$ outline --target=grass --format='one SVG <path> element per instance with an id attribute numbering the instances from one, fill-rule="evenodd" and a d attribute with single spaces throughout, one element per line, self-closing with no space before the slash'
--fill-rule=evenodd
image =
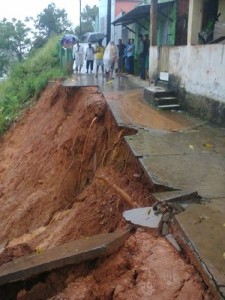
<path id="1" fill-rule="evenodd" d="M 41 92 L 45 87 L 49 80 L 53 80 L 64 77 L 66 73 L 64 69 L 60 67 L 60 61 L 58 47 L 59 37 L 51 38 L 44 47 L 34 52 L 22 63 L 17 63 L 12 66 L 8 80 L 6 80 L 0 84 L 0 134 L 4 133 L 9 126 L 19 117 L 27 106 L 37 99 Z"/>

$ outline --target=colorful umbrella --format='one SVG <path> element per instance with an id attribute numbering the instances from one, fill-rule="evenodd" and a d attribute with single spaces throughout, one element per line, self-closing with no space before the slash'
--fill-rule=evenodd
<path id="1" fill-rule="evenodd" d="M 65 35 L 64 35 L 60 42 L 63 47 L 66 48 L 70 48 L 79 40 L 77 36 L 72 34 L 67 34 Z"/>

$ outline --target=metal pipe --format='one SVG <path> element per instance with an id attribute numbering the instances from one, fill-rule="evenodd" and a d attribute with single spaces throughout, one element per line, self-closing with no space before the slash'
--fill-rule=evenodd
<path id="1" fill-rule="evenodd" d="M 81 37 L 81 0 L 80 1 L 80 39 Z"/>

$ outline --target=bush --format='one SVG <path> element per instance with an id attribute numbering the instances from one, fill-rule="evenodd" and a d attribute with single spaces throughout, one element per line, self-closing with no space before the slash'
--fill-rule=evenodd
<path id="1" fill-rule="evenodd" d="M 47 84 L 49 80 L 54 80 L 58 78 L 61 78 L 66 75 L 64 70 L 60 66 L 60 61 L 58 47 L 59 37 L 55 37 L 50 39 L 44 47 L 35 51 L 22 63 L 16 63 L 11 68 L 9 79 L 1 83 L 0 84 L 0 133 L 2 134 L 11 124 L 23 112 L 24 108 L 38 98 L 38 97 Z"/>

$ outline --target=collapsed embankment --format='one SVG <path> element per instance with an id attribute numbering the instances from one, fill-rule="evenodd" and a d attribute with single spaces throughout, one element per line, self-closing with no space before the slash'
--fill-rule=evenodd
<path id="1" fill-rule="evenodd" d="M 102 94 L 98 88 L 63 88 L 59 82 L 47 87 L 35 107 L 27 111 L 23 119 L 17 122 L 5 136 L 1 143 L 1 152 L 0 174 L 1 178 L 0 195 L 0 241 L 1 249 L 0 264 L 8 262 L 14 258 L 35 251 L 43 251 L 48 248 L 73 240 L 104 232 L 111 232 L 126 225 L 122 217 L 123 211 L 131 207 L 133 202 L 141 206 L 149 206 L 152 202 L 151 192 L 153 188 L 135 158 L 133 157 L 123 139 L 124 135 L 133 133 L 124 128 L 119 128 L 114 120 Z M 193 266 L 189 265 L 164 238 L 153 236 L 144 230 L 138 229 L 127 241 L 119 252 L 105 259 L 99 259 L 77 266 L 72 266 L 46 273 L 27 281 L 3 286 L 0 291 L 1 299 L 81 299 L 214 299 Z M 124 198 L 120 191 L 125 191 L 129 198 Z"/>

